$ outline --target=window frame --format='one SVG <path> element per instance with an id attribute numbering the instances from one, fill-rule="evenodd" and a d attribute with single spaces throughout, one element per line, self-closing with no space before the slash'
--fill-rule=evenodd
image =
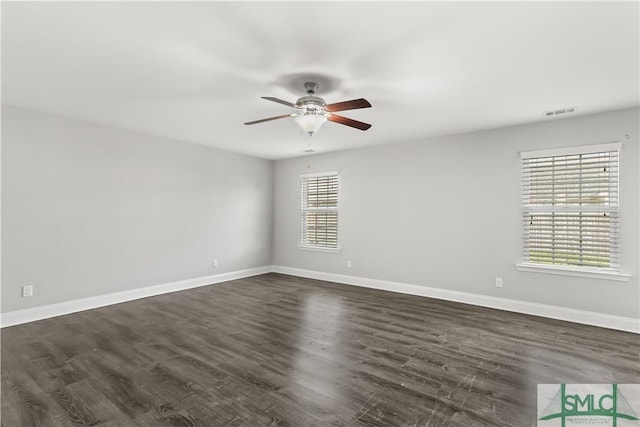
<path id="1" fill-rule="evenodd" d="M 528 247 L 525 237 L 530 234 L 525 223 L 525 217 L 530 216 L 532 212 L 541 212 L 550 211 L 549 207 L 530 205 L 526 199 L 525 184 L 525 159 L 551 158 L 558 156 L 566 156 L 598 153 L 619 152 L 617 161 L 618 173 L 615 190 L 616 204 L 608 207 L 607 212 L 615 212 L 619 219 L 620 209 L 620 153 L 622 146 L 620 142 L 610 143 L 532 151 L 520 152 L 521 163 L 520 167 L 522 179 L 520 194 L 522 203 L 521 209 L 522 229 L 522 261 L 515 265 L 519 271 L 567 275 L 582 277 L 599 278 L 622 281 L 629 281 L 630 275 L 621 272 L 621 263 L 612 267 L 595 267 L 564 264 L 551 264 L 532 262 L 526 257 Z M 557 209 L 550 209 L 555 212 L 589 212 L 589 207 L 578 209 L 568 206 L 561 207 Z M 618 240 L 616 254 L 620 256 L 621 244 Z M 617 233 L 620 237 L 621 224 L 618 218 Z"/>
<path id="2" fill-rule="evenodd" d="M 341 183 L 340 176 L 338 171 L 325 171 L 327 172 L 308 173 L 299 175 L 299 180 L 300 196 L 299 200 L 300 204 L 300 224 L 298 249 L 303 250 L 337 253 L 341 251 L 340 243 L 339 220 L 339 214 L 341 198 Z M 326 246 L 317 246 L 305 242 L 305 212 L 314 211 L 318 212 L 327 211 L 336 213 L 336 247 Z M 306 179 L 327 177 L 330 176 L 336 176 L 337 187 L 336 191 L 337 195 L 337 200 L 335 208 L 334 207 L 323 209 L 319 208 L 315 209 L 306 207 L 307 203 L 304 180 Z"/>

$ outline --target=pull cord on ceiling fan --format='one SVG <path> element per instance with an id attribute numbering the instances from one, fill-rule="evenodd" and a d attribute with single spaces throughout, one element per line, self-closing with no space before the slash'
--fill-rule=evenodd
<path id="1" fill-rule="evenodd" d="M 362 98 L 336 103 L 328 104 L 321 98 L 315 95 L 318 85 L 314 82 L 306 82 L 304 85 L 307 95 L 298 99 L 295 104 L 275 97 L 260 97 L 264 99 L 282 104 L 296 109 L 295 113 L 287 114 L 249 122 L 244 125 L 250 125 L 289 117 L 293 117 L 296 122 L 311 136 L 321 127 L 324 122 L 330 121 L 365 131 L 371 127 L 371 124 L 366 123 L 335 114 L 333 112 L 364 108 L 369 108 L 372 106 L 366 99 Z"/>

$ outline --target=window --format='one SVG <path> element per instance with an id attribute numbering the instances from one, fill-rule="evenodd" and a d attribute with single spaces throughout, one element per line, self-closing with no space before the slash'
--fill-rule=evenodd
<path id="1" fill-rule="evenodd" d="M 618 272 L 620 268 L 619 197 L 619 157 L 620 143 L 595 146 L 522 153 L 523 251 L 524 265 L 564 266 L 571 269 L 587 271 L 597 270 Z"/>
<path id="2" fill-rule="evenodd" d="M 338 203 L 339 177 L 336 171 L 326 173 L 301 175 L 301 239 L 300 246 L 304 248 L 338 250 Z"/>

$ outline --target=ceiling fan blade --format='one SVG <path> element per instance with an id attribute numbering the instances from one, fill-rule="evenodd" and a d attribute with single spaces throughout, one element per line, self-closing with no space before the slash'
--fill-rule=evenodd
<path id="1" fill-rule="evenodd" d="M 272 97 L 260 97 L 263 99 L 278 103 L 294 108 L 295 108 L 295 104 L 292 103 L 278 98 Z"/>
<path id="2" fill-rule="evenodd" d="M 325 108 L 326 111 L 331 112 L 364 108 L 368 108 L 372 106 L 365 98 L 359 98 L 361 99 L 356 99 L 348 101 L 340 102 L 326 105 Z"/>
<path id="3" fill-rule="evenodd" d="M 345 125 L 359 129 L 364 131 L 370 128 L 372 125 L 367 123 L 361 122 L 353 119 L 333 114 L 327 115 L 327 120 Z"/>
<path id="4" fill-rule="evenodd" d="M 249 122 L 243 123 L 246 125 L 251 125 L 255 124 L 269 121 L 283 118 L 290 117 L 293 115 L 291 114 L 287 114 L 285 115 L 277 116 L 269 118 L 257 120 Z"/>

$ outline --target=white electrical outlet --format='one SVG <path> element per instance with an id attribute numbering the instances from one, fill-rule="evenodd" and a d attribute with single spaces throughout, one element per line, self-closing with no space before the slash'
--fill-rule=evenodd
<path id="1" fill-rule="evenodd" d="M 496 287 L 501 288 L 503 287 L 503 279 L 499 277 L 496 277 L 495 284 Z"/>
<path id="2" fill-rule="evenodd" d="M 347 263 L 347 268 L 352 268 L 352 264 L 351 260 L 348 260 Z"/>
<path id="3" fill-rule="evenodd" d="M 22 297 L 32 297 L 33 295 L 33 286 L 29 285 L 22 287 Z"/>
<path id="4" fill-rule="evenodd" d="M 212 263 L 212 267 L 217 268 L 218 266 L 218 261 L 217 259 L 213 259 Z"/>

